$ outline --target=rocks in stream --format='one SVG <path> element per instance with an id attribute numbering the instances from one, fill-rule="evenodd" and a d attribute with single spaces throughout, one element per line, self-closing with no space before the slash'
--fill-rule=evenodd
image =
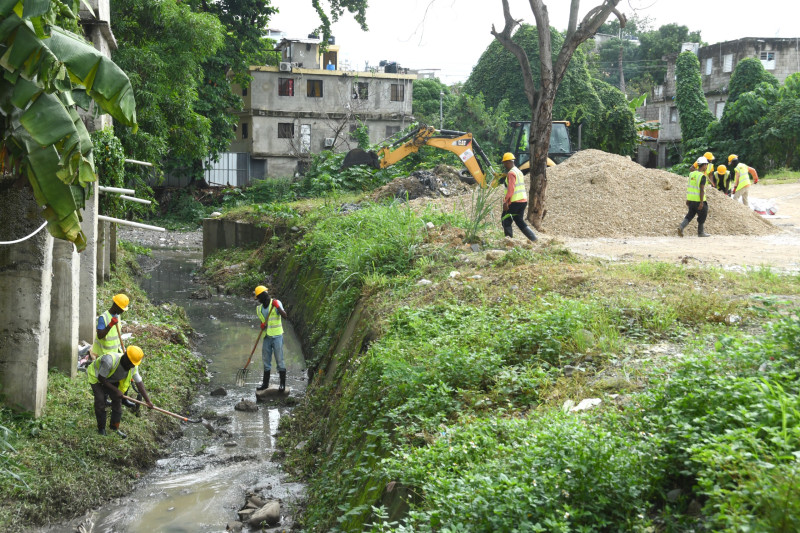
<path id="1" fill-rule="evenodd" d="M 215 397 L 221 396 L 225 396 L 227 395 L 227 391 L 224 387 L 220 387 L 210 392 L 210 396 Z"/>
<path id="2" fill-rule="evenodd" d="M 273 398 L 285 398 L 289 396 L 290 391 L 289 387 L 282 391 L 281 392 L 277 386 L 271 386 L 266 389 L 256 391 L 256 398 L 257 402 L 261 402 Z"/>
<path id="3" fill-rule="evenodd" d="M 235 411 L 250 412 L 258 412 L 258 407 L 256 403 L 250 400 L 241 399 L 234 407 Z"/>

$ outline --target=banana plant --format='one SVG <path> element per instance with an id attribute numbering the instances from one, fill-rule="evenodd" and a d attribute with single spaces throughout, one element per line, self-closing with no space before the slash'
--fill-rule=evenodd
<path id="1" fill-rule="evenodd" d="M 93 102 L 120 123 L 136 128 L 135 104 L 132 87 L 126 74 L 115 64 L 80 36 L 54 25 L 58 16 L 74 19 L 81 3 L 77 0 L 67 3 L 57 0 L 0 0 L 0 114 L 3 130 L 0 160 L 21 175 L 27 176 L 52 236 L 73 242 L 79 252 L 86 248 L 86 237 L 80 228 L 81 210 L 85 205 L 88 185 L 96 180 L 90 136 L 76 109 L 77 105 L 88 110 Z"/>

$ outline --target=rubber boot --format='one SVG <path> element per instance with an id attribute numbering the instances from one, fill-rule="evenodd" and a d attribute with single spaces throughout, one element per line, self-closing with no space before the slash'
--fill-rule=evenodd
<path id="1" fill-rule="evenodd" d="M 710 237 L 710 234 L 705 233 L 704 228 L 704 224 L 700 223 L 702 224 L 698 224 L 698 237 Z"/>
<path id="2" fill-rule="evenodd" d="M 689 224 L 690 220 L 688 218 L 684 218 L 680 224 L 678 228 L 678 233 L 680 237 L 684 237 L 684 231 L 685 227 Z"/>
<path id="3" fill-rule="evenodd" d="M 118 434 L 120 438 L 125 439 L 127 438 L 127 434 L 120 430 L 119 429 L 119 424 L 115 424 L 117 425 L 112 425 L 111 424 L 110 429 Z"/>
<path id="4" fill-rule="evenodd" d="M 256 389 L 259 391 L 267 389 L 269 386 L 270 375 L 270 371 L 265 371 L 263 374 L 263 380 L 262 384 Z"/>
<path id="5" fill-rule="evenodd" d="M 526 225 L 524 228 L 521 228 L 522 233 L 532 242 L 533 242 L 537 241 L 537 237 L 534 232 L 530 227 Z"/>
<path id="6" fill-rule="evenodd" d="M 98 430 L 98 434 L 103 435 L 103 436 L 107 435 L 106 430 L 105 428 L 99 428 Z"/>
<path id="7" fill-rule="evenodd" d="M 279 392 L 284 392 L 285 390 L 286 378 L 286 370 L 281 370 L 283 371 L 279 371 L 280 380 L 279 385 Z"/>

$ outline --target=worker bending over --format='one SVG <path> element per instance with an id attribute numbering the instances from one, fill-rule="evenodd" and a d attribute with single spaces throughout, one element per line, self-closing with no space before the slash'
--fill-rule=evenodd
<path id="1" fill-rule="evenodd" d="M 716 188 L 728 196 L 732 196 L 732 188 L 733 184 L 731 172 L 727 168 L 725 165 L 719 165 L 714 173 L 714 181 Z"/>
<path id="2" fill-rule="evenodd" d="M 734 178 L 733 191 L 735 200 L 742 199 L 744 205 L 749 207 L 749 186 L 758 182 L 758 176 L 755 169 L 739 162 L 737 154 L 731 154 L 728 158 L 729 167 L 733 169 L 734 173 Z"/>
<path id="3" fill-rule="evenodd" d="M 282 317 L 289 319 L 280 301 L 269 297 L 268 288 L 264 286 L 257 286 L 254 291 L 254 297 L 260 302 L 255 311 L 261 322 L 261 328 L 265 336 L 262 344 L 263 382 L 256 390 L 266 390 L 269 386 L 272 356 L 274 354 L 280 377 L 279 388 L 280 393 L 285 390 L 286 374 L 283 352 L 283 338 Z"/>
<path id="4" fill-rule="evenodd" d="M 127 438 L 126 434 L 119 430 L 122 414 L 122 398 L 133 380 L 148 407 L 153 409 L 153 405 L 143 384 L 143 380 L 138 372 L 138 368 L 143 358 L 143 351 L 137 346 L 132 345 L 127 347 L 126 353 L 105 354 L 94 361 L 87 369 L 88 380 L 94 397 L 94 410 L 99 434 L 106 435 L 106 410 L 105 398 L 108 394 L 111 398 L 111 416 L 109 428 L 114 431 L 122 438 Z"/>
<path id="5" fill-rule="evenodd" d="M 507 171 L 506 177 L 504 181 L 507 189 L 506 194 L 503 200 L 503 209 L 501 217 L 501 222 L 504 230 L 504 234 L 508 237 L 513 237 L 512 222 L 516 224 L 524 235 L 531 241 L 536 241 L 537 237 L 533 231 L 526 223 L 524 219 L 524 212 L 527 205 L 527 196 L 523 174 L 514 164 L 514 155 L 508 151 L 502 158 L 502 163 Z"/>
<path id="6" fill-rule="evenodd" d="M 708 214 L 708 205 L 706 201 L 705 188 L 707 181 L 705 172 L 708 165 L 708 160 L 703 156 L 696 161 L 697 169 L 690 172 L 687 188 L 687 198 L 686 203 L 688 211 L 678 228 L 678 232 L 679 236 L 684 237 L 683 231 L 693 218 L 697 215 L 698 227 L 698 237 L 709 237 L 710 235 L 705 233 L 704 228 L 704 223 Z"/>

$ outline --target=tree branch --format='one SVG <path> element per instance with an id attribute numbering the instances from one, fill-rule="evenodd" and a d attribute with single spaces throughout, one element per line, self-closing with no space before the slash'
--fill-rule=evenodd
<path id="1" fill-rule="evenodd" d="M 518 59 L 523 76 L 525 94 L 530 106 L 533 108 L 537 100 L 538 96 L 529 59 L 526 52 L 522 47 L 512 40 L 512 32 L 521 22 L 521 20 L 515 20 L 511 15 L 508 0 L 502 0 L 505 22 L 505 26 L 501 32 L 497 32 L 493 24 L 491 34 L 508 50 Z"/>

